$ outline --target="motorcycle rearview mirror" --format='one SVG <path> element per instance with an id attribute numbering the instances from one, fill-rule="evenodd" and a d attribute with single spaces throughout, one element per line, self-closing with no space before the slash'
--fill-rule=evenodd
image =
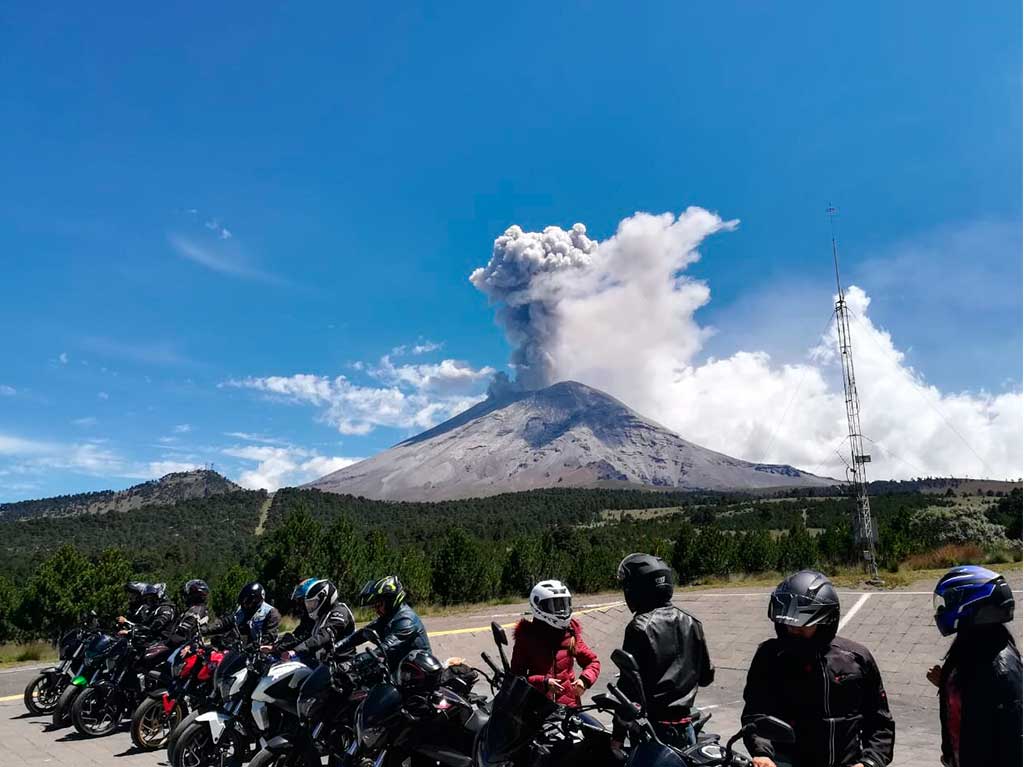
<path id="1" fill-rule="evenodd" d="M 639 673 L 639 667 L 634 657 L 629 653 L 621 649 L 614 649 L 611 655 L 611 659 L 620 670 L 632 673 Z"/>
<path id="2" fill-rule="evenodd" d="M 616 649 L 612 651 L 611 659 L 623 674 L 623 679 L 626 683 L 626 692 L 640 704 L 644 712 L 648 710 L 638 663 L 631 654 L 621 649 Z"/>
<path id="3" fill-rule="evenodd" d="M 492 635 L 497 646 L 504 671 L 508 672 L 510 668 L 505 649 L 508 644 L 508 639 L 505 630 L 496 622 L 491 621 L 491 629 Z"/>
<path id="4" fill-rule="evenodd" d="M 793 728 L 787 723 L 775 717 L 769 716 L 765 716 L 753 721 L 754 728 L 758 736 L 777 743 L 791 743 L 795 742 L 795 734 Z"/>

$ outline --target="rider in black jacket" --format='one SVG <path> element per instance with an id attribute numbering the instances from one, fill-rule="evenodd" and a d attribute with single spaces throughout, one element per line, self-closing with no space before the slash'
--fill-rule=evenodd
<path id="1" fill-rule="evenodd" d="M 293 600 L 302 617 L 300 625 L 293 634 L 282 638 L 270 649 L 281 654 L 286 659 L 294 655 L 309 658 L 316 657 L 321 650 L 332 647 L 334 643 L 346 638 L 354 632 L 354 617 L 346 604 L 338 600 L 338 592 L 333 583 L 325 579 L 309 578 L 300 583 L 293 592 Z"/>
<path id="2" fill-rule="evenodd" d="M 209 620 L 208 601 L 210 590 L 206 582 L 199 579 L 191 579 L 184 584 L 183 592 L 186 608 L 167 636 L 167 643 L 170 648 L 177 648 L 189 641 L 197 632 L 206 628 Z"/>
<path id="3" fill-rule="evenodd" d="M 372 605 L 379 618 L 335 645 L 335 652 L 346 652 L 367 641 L 371 629 L 381 638 L 383 651 L 389 667 L 393 673 L 409 651 L 420 649 L 430 651 L 431 647 L 425 627 L 417 614 L 406 602 L 406 593 L 397 576 L 387 576 L 378 580 L 366 582 L 358 597 L 358 603 L 362 606 Z"/>
<path id="4" fill-rule="evenodd" d="M 150 640 L 163 639 L 165 633 L 174 622 L 176 615 L 175 607 L 166 597 L 166 585 L 162 583 L 129 582 L 124 587 L 129 599 L 129 617 L 119 616 L 118 624 L 132 624 L 139 638 Z M 128 629 L 122 629 L 118 633 L 123 635 L 128 633 Z"/>
<path id="5" fill-rule="evenodd" d="M 711 662 L 701 623 L 697 618 L 672 604 L 673 586 L 671 568 L 660 558 L 646 554 L 631 554 L 622 560 L 618 569 L 618 580 L 623 589 L 627 606 L 635 615 L 625 629 L 622 649 L 632 655 L 638 664 L 649 716 L 663 736 L 678 743 L 694 740 L 691 718 L 698 687 L 707 686 L 714 681 L 714 668 Z M 625 728 L 617 721 L 613 729 L 613 748 L 620 748 Z M 631 694 L 627 677 L 623 680 L 626 694 Z"/>
<path id="6" fill-rule="evenodd" d="M 936 585 L 934 600 L 936 625 L 944 636 L 956 634 L 942 667 L 934 666 L 926 676 L 939 688 L 942 760 L 947 767 L 1016 767 L 1022 763 L 1022 657 L 1005 625 L 1012 620 L 1015 604 L 1012 592 L 1003 576 L 980 566 L 959 566 L 949 571 Z"/>
<path id="7" fill-rule="evenodd" d="M 756 651 L 747 675 L 742 720 L 745 724 L 762 715 L 779 717 L 793 726 L 797 740 L 792 744 L 777 744 L 751 733 L 744 741 L 756 767 L 883 767 L 892 761 L 895 729 L 877 664 L 868 650 L 857 643 L 837 636 L 840 609 L 838 596 L 829 579 L 818 571 L 804 570 L 789 577 L 778 586 L 771 596 L 768 613 L 775 625 L 777 637 L 763 642 Z"/>

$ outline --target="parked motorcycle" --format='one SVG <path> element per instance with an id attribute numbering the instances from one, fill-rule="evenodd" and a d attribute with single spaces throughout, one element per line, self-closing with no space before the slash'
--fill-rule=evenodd
<path id="1" fill-rule="evenodd" d="M 115 731 L 124 717 L 134 710 L 150 688 L 155 687 L 159 682 L 145 673 L 168 660 L 171 650 L 164 644 L 144 645 L 132 627 L 129 634 L 117 640 L 110 648 L 105 656 L 103 666 L 96 670 L 88 685 L 76 699 L 72 707 L 72 720 L 76 730 L 85 737 L 98 737 L 107 735 Z"/>
<path id="2" fill-rule="evenodd" d="M 297 701 L 298 726 L 272 738 L 250 763 L 249 767 L 320 767 L 326 755 L 328 767 L 336 767 L 342 763 L 346 752 L 355 738 L 354 721 L 356 708 L 367 697 L 369 689 L 382 681 L 387 673 L 370 653 L 362 653 L 356 656 L 339 659 L 329 659 L 319 665 L 303 682 Z"/>
<path id="3" fill-rule="evenodd" d="M 476 767 L 509 767 L 513 765 L 544 767 L 559 765 L 594 765 L 606 761 L 610 751 L 610 734 L 602 724 L 587 713 L 601 706 L 591 705 L 574 708 L 556 704 L 536 689 L 524 678 L 511 673 L 505 650 L 508 644 L 506 632 L 496 623 L 491 623 L 491 629 L 502 663 L 500 670 L 484 652 L 481 656 L 494 672 L 492 684 L 497 684 L 498 691 L 491 705 L 489 719 L 474 742 L 473 756 Z"/>
<path id="4" fill-rule="evenodd" d="M 85 648 L 91 638 L 98 633 L 94 612 L 89 622 L 64 634 L 57 643 L 58 653 L 58 665 L 44 668 L 26 685 L 23 698 L 26 709 L 31 713 L 37 715 L 52 714 L 56 708 L 61 695 L 74 678 L 80 675 L 83 669 Z"/>
<path id="5" fill-rule="evenodd" d="M 106 654 L 116 641 L 116 637 L 100 632 L 95 632 L 85 639 L 82 655 L 82 663 L 78 673 L 62 691 L 52 712 L 52 726 L 57 729 L 71 725 L 73 704 L 105 661 Z"/>
<path id="6" fill-rule="evenodd" d="M 223 653 L 205 647 L 198 635 L 169 657 L 169 680 L 167 686 L 150 690 L 133 712 L 130 731 L 133 744 L 141 750 L 153 750 L 166 746 L 170 734 L 194 709 L 201 708 L 208 710 L 212 707 L 211 698 L 214 672 L 223 657 Z M 149 678 L 156 684 L 163 675 L 159 670 L 149 671 Z"/>
<path id="7" fill-rule="evenodd" d="M 469 694 L 461 695 L 444 685 L 444 668 L 437 659 L 425 651 L 414 651 L 401 662 L 397 681 L 388 674 L 384 681 L 372 688 L 356 712 L 356 737 L 346 755 L 346 764 L 371 764 L 375 767 L 396 767 L 408 760 L 413 765 L 449 765 L 453 767 L 468 767 L 472 765 L 473 741 L 487 720 L 483 698 Z M 379 648 L 374 654 L 382 665 L 386 663 L 376 635 L 369 637 Z"/>
<path id="8" fill-rule="evenodd" d="M 722 746 L 718 735 L 700 733 L 695 744 L 668 743 L 660 737 L 654 724 L 647 717 L 647 706 L 636 660 L 628 653 L 617 648 L 610 657 L 622 674 L 631 677 L 631 688 L 636 691 L 639 700 L 630 700 L 614 682 L 607 685 L 614 698 L 602 694 L 595 696 L 595 703 L 602 708 L 614 711 L 615 715 L 626 724 L 631 745 L 625 767 L 749 767 L 752 763 L 748 757 L 734 752 L 732 747 L 745 735 L 752 732 L 776 742 L 793 742 L 795 735 L 790 725 L 774 717 L 764 716 L 747 723 Z"/>

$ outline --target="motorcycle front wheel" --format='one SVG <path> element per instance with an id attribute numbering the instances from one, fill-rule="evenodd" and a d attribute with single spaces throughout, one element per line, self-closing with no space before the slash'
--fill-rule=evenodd
<path id="1" fill-rule="evenodd" d="M 44 715 L 53 713 L 64 687 L 59 680 L 68 680 L 63 674 L 59 677 L 55 674 L 39 674 L 29 682 L 24 691 L 24 705 L 29 712 L 36 715 Z"/>
<path id="2" fill-rule="evenodd" d="M 173 707 L 169 711 L 165 711 L 162 698 L 146 698 L 136 709 L 133 714 L 130 731 L 132 742 L 138 749 L 147 751 L 159 749 L 167 744 L 170 734 L 184 718 L 186 712 L 181 702 L 175 699 Z"/>
<path id="3" fill-rule="evenodd" d="M 84 688 L 70 683 L 62 692 L 52 713 L 52 728 L 61 728 L 72 725 L 71 717 L 73 704 Z"/>
<path id="4" fill-rule="evenodd" d="M 72 707 L 72 721 L 76 730 L 85 737 L 100 737 L 108 735 L 115 731 L 120 723 L 123 712 L 121 706 L 108 687 L 88 687 L 76 699 Z"/>
<path id="5" fill-rule="evenodd" d="M 222 735 L 222 742 L 214 743 L 208 723 L 195 721 L 188 725 L 177 739 L 174 748 L 174 756 L 170 767 L 240 767 L 245 763 L 248 749 L 246 744 L 234 733 L 227 731 Z"/>

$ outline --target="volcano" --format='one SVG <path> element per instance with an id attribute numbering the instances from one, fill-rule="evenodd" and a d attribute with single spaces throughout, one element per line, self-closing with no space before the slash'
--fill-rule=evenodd
<path id="1" fill-rule="evenodd" d="M 620 487 L 704 491 L 746 491 L 835 485 L 835 480 L 811 474 L 787 465 L 758 464 L 736 459 L 689 442 L 668 429 L 644 417 L 606 393 L 574 381 L 564 381 L 539 390 L 507 393 L 489 398 L 441 424 L 372 457 L 322 477 L 304 487 L 383 500 L 426 501 L 450 500 L 553 487 Z"/>

